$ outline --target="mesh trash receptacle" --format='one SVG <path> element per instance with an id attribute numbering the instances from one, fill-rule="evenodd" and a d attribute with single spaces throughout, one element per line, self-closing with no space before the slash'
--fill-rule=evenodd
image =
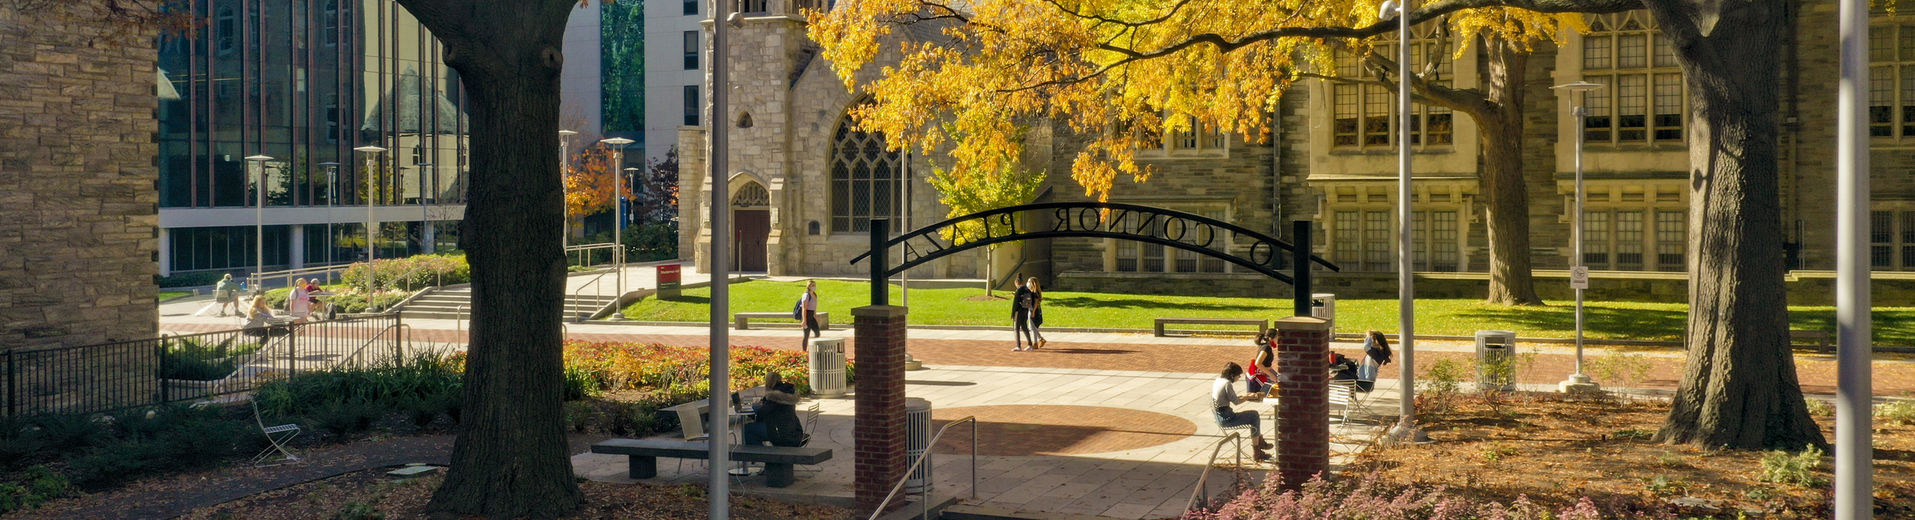
<path id="1" fill-rule="evenodd" d="M 809 381 L 813 394 L 819 397 L 842 397 L 846 392 L 844 340 L 840 338 L 818 338 L 811 341 L 808 366 L 810 374 Z"/>
<path id="2" fill-rule="evenodd" d="M 1311 316 L 1327 321 L 1329 326 L 1328 335 L 1333 338 L 1335 333 L 1336 295 L 1329 293 L 1314 293 L 1311 295 L 1312 303 Z"/>
<path id="3" fill-rule="evenodd" d="M 1476 355 L 1478 372 L 1477 382 L 1480 389 L 1515 390 L 1515 365 L 1516 335 L 1514 331 L 1494 330 L 1475 332 Z"/>
<path id="4" fill-rule="evenodd" d="M 905 402 L 906 416 L 906 455 L 905 460 L 908 464 L 927 451 L 932 432 L 932 412 L 931 403 L 921 398 L 907 398 Z M 925 454 L 926 460 L 914 469 L 905 482 L 904 492 L 914 494 L 925 494 L 931 487 L 934 454 Z"/>

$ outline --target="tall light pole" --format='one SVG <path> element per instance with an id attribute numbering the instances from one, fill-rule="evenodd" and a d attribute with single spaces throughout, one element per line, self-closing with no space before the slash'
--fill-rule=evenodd
<path id="1" fill-rule="evenodd" d="M 1397 145 L 1399 166 L 1398 214 L 1398 260 L 1400 335 L 1399 342 L 1401 349 L 1400 377 L 1401 385 L 1400 421 L 1389 432 L 1391 439 L 1400 442 L 1421 442 L 1429 440 L 1427 436 L 1416 424 L 1414 402 L 1414 315 L 1412 205 L 1411 119 L 1413 114 L 1409 76 L 1412 67 L 1410 24 L 1411 0 L 1406 0 L 1400 5 L 1394 0 L 1387 0 L 1380 5 L 1379 20 L 1398 20 L 1398 73 L 1399 132 Z"/>
<path id="2" fill-rule="evenodd" d="M 614 225 L 613 234 L 615 247 L 613 260 L 614 267 L 617 271 L 615 275 L 615 299 L 623 296 L 624 260 L 624 250 L 622 244 L 623 212 L 621 207 L 619 190 L 621 186 L 618 168 L 622 167 L 622 153 L 623 147 L 635 141 L 620 136 L 601 140 L 600 142 L 612 146 L 614 154 L 612 202 L 614 207 Z M 622 321 L 625 317 L 620 309 L 613 314 L 612 319 Z"/>
<path id="3" fill-rule="evenodd" d="M 256 268 L 253 275 L 257 277 L 264 272 L 263 265 L 263 209 L 265 198 L 266 184 L 265 186 L 264 162 L 274 159 L 261 153 L 243 158 L 255 169 L 257 207 L 256 208 Z M 263 286 L 264 278 L 258 278 L 258 285 Z M 256 293 L 262 291 L 262 287 L 253 287 Z"/>
<path id="4" fill-rule="evenodd" d="M 337 193 L 337 169 L 340 163 L 330 161 L 319 163 L 327 169 L 328 179 L 327 201 L 328 205 L 327 220 L 327 236 L 326 243 L 328 268 L 335 263 L 334 255 L 335 241 L 333 226 L 334 217 L 333 212 L 336 203 Z M 327 283 L 331 284 L 331 271 L 327 270 Z"/>
<path id="5" fill-rule="evenodd" d="M 641 169 L 636 167 L 627 167 L 623 169 L 625 173 L 626 192 L 630 193 L 636 193 L 641 188 L 636 183 L 636 179 Z M 628 198 L 623 198 L 627 203 L 632 206 L 627 208 L 626 212 L 627 222 L 628 225 L 634 224 L 638 217 L 634 214 L 636 203 Z"/>
<path id="6" fill-rule="evenodd" d="M 1873 517 L 1872 437 L 1872 344 L 1870 234 L 1869 204 L 1871 200 L 1869 138 L 1865 120 L 1869 99 L 1869 3 L 1859 0 L 1843 0 L 1839 9 L 1840 79 L 1838 84 L 1837 207 L 1837 278 L 1836 282 L 1838 367 L 1835 440 L 1835 518 L 1839 520 L 1863 520 Z"/>
<path id="7" fill-rule="evenodd" d="M 564 182 L 565 178 L 569 172 L 569 162 L 566 157 L 571 139 L 578 135 L 576 131 L 565 129 L 558 130 L 559 142 L 558 154 L 562 177 L 561 181 L 562 193 L 570 193 Z M 569 245 L 569 210 L 563 209 L 568 206 L 562 205 L 562 230 L 561 237 L 563 246 Z"/>
<path id="8" fill-rule="evenodd" d="M 367 205 L 366 233 L 367 237 L 367 313 L 374 312 L 374 294 L 376 287 L 375 267 L 377 230 L 374 212 L 374 202 L 373 189 L 379 155 L 387 150 L 382 147 L 369 145 L 354 148 L 355 151 L 363 154 L 366 174 L 361 177 L 365 180 L 366 189 L 361 193 Z"/>
<path id="9" fill-rule="evenodd" d="M 1583 81 L 1550 87 L 1565 90 L 1570 93 L 1576 123 L 1575 152 L 1575 197 L 1572 236 L 1572 286 L 1575 297 L 1576 358 L 1575 372 L 1558 384 L 1561 392 L 1593 392 L 1600 388 L 1584 371 L 1584 291 L 1587 285 L 1588 275 L 1583 254 L 1584 184 L 1583 169 L 1586 111 L 1584 100 L 1587 91 L 1600 88 L 1601 84 Z"/>
<path id="10" fill-rule="evenodd" d="M 732 233 L 729 199 L 729 127 L 729 29 L 742 26 L 743 16 L 731 12 L 732 2 L 718 0 L 714 4 L 711 64 L 711 110 L 705 120 L 711 130 L 710 165 L 711 193 L 708 197 L 713 240 L 708 258 L 712 291 L 710 303 L 710 395 L 708 403 L 711 414 L 707 431 L 712 432 L 708 446 L 711 468 L 727 468 L 729 420 L 715 412 L 727 408 L 729 391 L 729 263 Z M 729 476 L 725 471 L 710 471 L 707 490 L 710 500 L 708 517 L 712 520 L 729 520 Z"/>

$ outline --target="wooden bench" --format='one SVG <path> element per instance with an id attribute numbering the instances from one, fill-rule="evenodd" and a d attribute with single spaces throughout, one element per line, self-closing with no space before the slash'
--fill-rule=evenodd
<path id="1" fill-rule="evenodd" d="M 790 313 L 774 312 L 740 312 L 734 314 L 735 327 L 740 330 L 749 330 L 748 324 L 750 319 L 792 319 Z M 821 329 L 828 330 L 830 326 L 829 316 L 828 312 L 817 312 L 816 316 Z"/>
<path id="2" fill-rule="evenodd" d="M 705 441 L 688 441 L 668 439 L 640 439 L 618 438 L 597 443 L 591 446 L 591 453 L 628 455 L 629 476 L 635 480 L 656 477 L 656 458 L 662 457 L 708 460 L 709 443 Z M 734 461 L 764 463 L 767 487 L 786 488 L 794 481 L 794 464 L 816 465 L 832 458 L 832 451 L 826 448 L 731 445 L 729 458 Z"/>
<path id="3" fill-rule="evenodd" d="M 1802 342 L 1806 342 L 1811 346 L 1817 349 L 1826 349 L 1831 347 L 1833 343 L 1831 334 L 1825 330 L 1790 330 L 1790 343 L 1794 344 Z"/>
<path id="4" fill-rule="evenodd" d="M 1155 337 L 1165 337 L 1166 324 L 1211 324 L 1234 325 L 1256 325 L 1260 335 L 1268 331 L 1268 321 L 1263 319 L 1237 318 L 1155 318 Z"/>

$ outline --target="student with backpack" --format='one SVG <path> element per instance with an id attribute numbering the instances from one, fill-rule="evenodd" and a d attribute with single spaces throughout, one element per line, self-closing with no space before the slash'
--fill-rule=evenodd
<path id="1" fill-rule="evenodd" d="M 806 289 L 794 309 L 794 318 L 800 320 L 801 330 L 801 350 L 808 352 L 808 342 L 811 337 L 821 337 L 821 331 L 816 314 L 818 306 L 818 299 L 815 280 L 807 282 Z"/>
<path id="2" fill-rule="evenodd" d="M 1021 277 L 1016 280 L 1018 287 L 1013 298 L 1012 318 L 1015 326 L 1014 340 L 1015 344 L 1013 351 L 1035 350 L 1037 343 L 1032 335 L 1029 318 L 1036 296 Z M 1030 347 L 1025 347 L 1027 342 Z"/>

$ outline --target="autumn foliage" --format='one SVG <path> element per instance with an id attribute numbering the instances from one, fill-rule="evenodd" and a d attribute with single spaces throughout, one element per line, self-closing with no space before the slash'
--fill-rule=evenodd
<path id="1" fill-rule="evenodd" d="M 563 174 L 565 190 L 565 207 L 568 218 L 575 218 L 612 209 L 614 185 L 619 189 L 622 195 L 629 198 L 632 194 L 629 184 L 620 180 L 617 175 L 619 171 L 615 164 L 613 150 L 602 146 L 592 146 L 572 155 Z"/>

